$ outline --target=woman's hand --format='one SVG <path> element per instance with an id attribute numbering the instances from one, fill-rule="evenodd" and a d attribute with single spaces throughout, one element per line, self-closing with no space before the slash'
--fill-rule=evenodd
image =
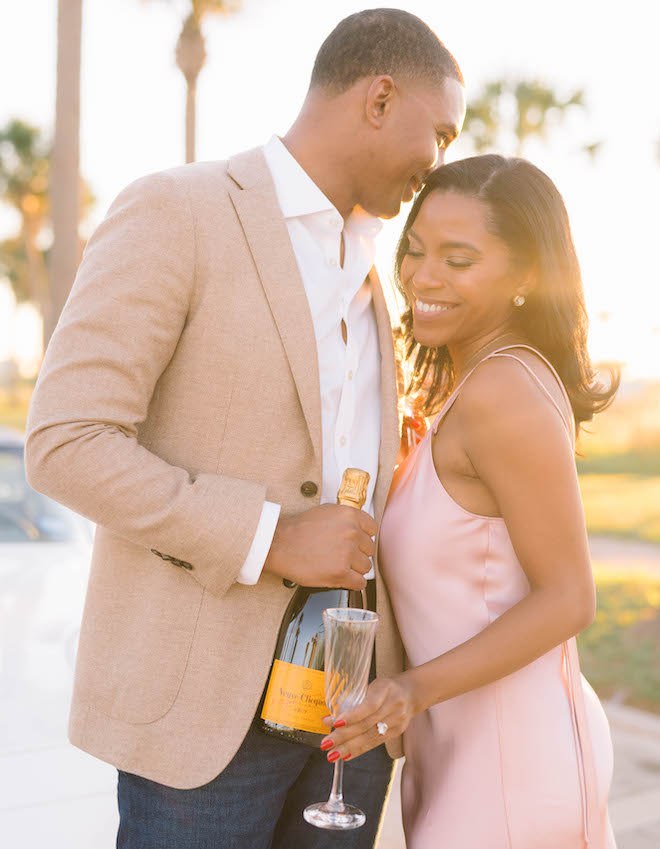
<path id="1" fill-rule="evenodd" d="M 321 742 L 321 748 L 328 753 L 328 760 L 332 762 L 342 758 L 346 760 L 352 759 L 382 744 L 385 740 L 397 737 L 404 732 L 413 716 L 418 712 L 414 682 L 409 672 L 390 678 L 376 678 L 369 686 L 365 698 L 361 704 L 337 717 L 333 731 Z M 384 723 L 388 726 L 385 734 L 379 734 L 377 723 Z M 330 724 L 330 717 L 323 720 Z"/>

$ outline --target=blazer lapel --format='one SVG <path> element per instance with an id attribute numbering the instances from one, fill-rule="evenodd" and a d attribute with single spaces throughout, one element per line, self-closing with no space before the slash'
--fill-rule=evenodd
<path id="1" fill-rule="evenodd" d="M 228 173 L 237 185 L 229 191 L 232 201 L 243 228 L 286 353 L 317 458 L 322 464 L 322 433 L 318 357 L 311 313 L 285 221 L 279 206 L 269 170 L 262 153 L 258 150 L 252 150 L 229 159 Z"/>
<path id="2" fill-rule="evenodd" d="M 372 268 L 369 274 L 372 291 L 372 296 L 378 329 L 381 358 L 381 433 L 378 477 L 374 494 L 374 512 L 380 521 L 393 474 L 399 447 L 399 428 L 397 386 L 393 338 L 390 316 L 377 272 Z"/>

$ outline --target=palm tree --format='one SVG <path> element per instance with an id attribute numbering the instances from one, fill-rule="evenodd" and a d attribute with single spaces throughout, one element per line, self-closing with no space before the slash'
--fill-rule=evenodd
<path id="1" fill-rule="evenodd" d="M 549 118 L 553 113 L 562 120 L 571 106 L 584 108 L 583 91 L 578 89 L 568 99 L 560 99 L 552 88 L 542 82 L 522 80 L 517 81 L 501 79 L 486 83 L 479 94 L 471 100 L 466 116 L 463 133 L 469 136 L 478 154 L 495 149 L 506 150 L 509 145 L 501 139 L 508 132 L 515 140 L 515 155 L 522 156 L 527 140 L 533 137 L 545 138 L 550 125 Z"/>
<path id="2" fill-rule="evenodd" d="M 529 82 L 522 80 L 515 87 L 514 94 L 517 106 L 517 121 L 515 131 L 518 142 L 517 154 L 521 155 L 526 140 L 535 135 L 545 140 L 547 134 L 548 122 L 548 116 L 553 110 L 562 121 L 568 109 L 572 106 L 584 107 L 584 95 L 582 90 L 577 90 L 567 99 L 563 100 L 559 99 L 554 91 L 542 82 L 534 81 Z"/>
<path id="3" fill-rule="evenodd" d="M 17 213 L 20 223 L 19 233 L 2 241 L 0 245 L 0 275 L 8 278 L 18 302 L 30 301 L 44 318 L 44 345 L 48 340 L 46 325 L 48 316 L 59 315 L 53 293 L 55 283 L 52 273 L 53 244 L 48 242 L 48 226 L 51 222 L 53 165 L 50 147 L 39 128 L 15 119 L 0 129 L 0 201 L 13 208 Z M 84 179 L 80 180 L 79 205 L 83 219 L 95 201 Z M 80 255 L 82 247 L 76 228 L 76 255 Z"/>
<path id="4" fill-rule="evenodd" d="M 487 82 L 478 95 L 470 99 L 467 109 L 462 134 L 469 136 L 477 153 L 482 153 L 495 148 L 500 131 L 501 120 L 499 112 L 500 102 L 506 83 L 501 80 Z"/>
<path id="5" fill-rule="evenodd" d="M 49 260 L 50 282 L 50 304 L 44 315 L 44 349 L 54 329 L 72 285 L 81 257 L 79 230 L 81 202 L 81 181 L 79 171 L 79 151 L 82 0 L 58 0 L 56 117 L 51 174 L 51 197 L 53 232 L 53 242 Z"/>
<path id="6" fill-rule="evenodd" d="M 17 120 L 11 120 L 0 132 L 0 199 L 18 213 L 20 224 L 20 233 L 18 237 L 6 240 L 0 247 L 0 272 L 6 275 L 20 300 L 31 300 L 43 315 L 49 309 L 48 280 L 43 250 L 39 243 L 42 232 L 47 219 L 50 205 L 48 192 L 50 165 L 47 146 L 38 128 Z"/>
<path id="7" fill-rule="evenodd" d="M 195 161 L 196 145 L 196 90 L 197 80 L 206 60 L 205 40 L 202 30 L 203 19 L 212 14 L 230 14 L 238 10 L 241 4 L 239 0 L 186 0 L 190 10 L 184 21 L 176 48 L 176 61 L 185 78 L 187 87 L 185 132 L 186 144 L 186 163 Z"/>

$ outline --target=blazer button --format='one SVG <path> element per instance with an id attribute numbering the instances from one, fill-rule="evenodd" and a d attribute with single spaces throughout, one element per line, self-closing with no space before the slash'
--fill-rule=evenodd
<path id="1" fill-rule="evenodd" d="M 313 497 L 317 494 L 318 490 L 318 486 L 312 481 L 305 481 L 300 488 L 301 493 L 306 497 Z"/>

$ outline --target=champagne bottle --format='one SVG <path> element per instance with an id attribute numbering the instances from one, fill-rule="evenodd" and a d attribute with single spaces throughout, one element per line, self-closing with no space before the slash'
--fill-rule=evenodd
<path id="1" fill-rule="evenodd" d="M 325 704 L 324 681 L 324 660 L 325 638 L 322 614 L 325 609 L 339 607 L 367 607 L 365 591 L 356 591 L 339 588 L 318 588 L 298 586 L 288 606 L 280 628 L 271 669 L 258 714 L 257 724 L 263 732 L 285 739 L 317 747 L 330 730 L 320 719 L 330 713 Z M 365 504 L 369 474 L 359 469 L 345 469 L 337 499 L 337 503 L 361 509 Z"/>

